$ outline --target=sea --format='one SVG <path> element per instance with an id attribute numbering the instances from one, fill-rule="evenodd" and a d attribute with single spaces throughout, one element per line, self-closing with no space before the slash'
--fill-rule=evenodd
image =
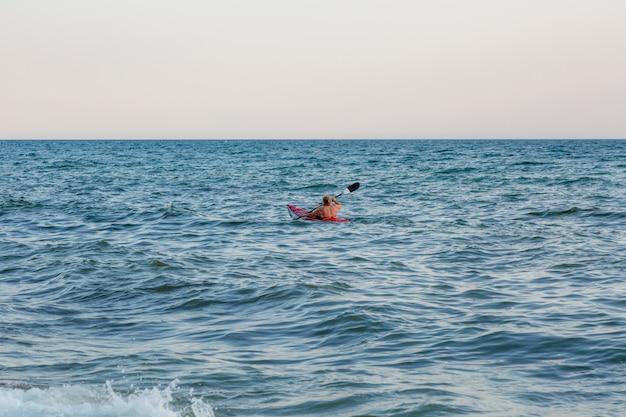
<path id="1" fill-rule="evenodd" d="M 626 140 L 227 140 L 13 141 L 0 141 L 0 417 L 10 417 L 467 416 L 626 416 Z M 287 203 L 313 210 L 325 194 L 337 195 L 357 181 L 361 188 L 339 197 L 347 224 L 290 219 Z"/>

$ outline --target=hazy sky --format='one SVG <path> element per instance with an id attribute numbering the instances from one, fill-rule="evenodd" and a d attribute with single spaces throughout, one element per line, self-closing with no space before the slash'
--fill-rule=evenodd
<path id="1" fill-rule="evenodd" d="M 0 138 L 626 138 L 626 0 L 147 0 L 0 0 Z"/>

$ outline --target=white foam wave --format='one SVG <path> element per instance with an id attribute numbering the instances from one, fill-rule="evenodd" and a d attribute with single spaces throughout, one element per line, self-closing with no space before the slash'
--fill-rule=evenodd
<path id="1" fill-rule="evenodd" d="M 68 385 L 56 387 L 25 387 L 0 386 L 0 417 L 181 417 L 215 417 L 212 407 L 198 398 L 191 398 L 187 401 L 181 401 L 189 404 L 177 410 L 172 406 L 173 398 L 173 393 L 176 389 L 176 381 L 163 389 L 157 387 L 141 390 L 132 390 L 127 394 L 121 394 L 114 391 L 111 383 L 107 382 L 104 386 L 84 386 Z"/>

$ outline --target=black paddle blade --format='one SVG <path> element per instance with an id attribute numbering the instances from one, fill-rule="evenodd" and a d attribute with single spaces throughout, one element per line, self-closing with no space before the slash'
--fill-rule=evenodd
<path id="1" fill-rule="evenodd" d="M 360 183 L 358 182 L 356 182 L 354 183 L 348 187 L 348 189 L 350 192 L 351 193 L 355 191 L 360 187 Z"/>

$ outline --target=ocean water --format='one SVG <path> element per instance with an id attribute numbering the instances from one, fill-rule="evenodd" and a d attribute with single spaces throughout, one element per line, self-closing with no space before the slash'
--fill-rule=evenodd
<path id="1" fill-rule="evenodd" d="M 626 141 L 0 141 L 0 417 L 420 416 L 626 416 Z M 357 180 L 362 188 L 341 198 L 346 224 L 290 220 L 285 204 L 314 208 L 325 194 L 337 194 Z"/>

